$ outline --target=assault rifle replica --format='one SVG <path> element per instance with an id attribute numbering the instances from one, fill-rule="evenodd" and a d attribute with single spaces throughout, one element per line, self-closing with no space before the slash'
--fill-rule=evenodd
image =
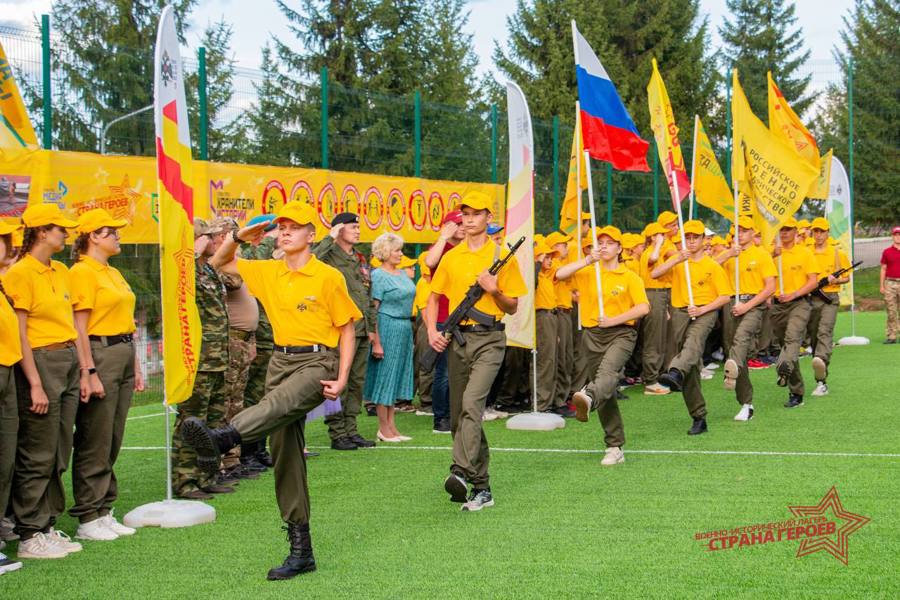
<path id="1" fill-rule="evenodd" d="M 820 278 L 816 287 L 810 294 L 818 298 L 827 304 L 832 304 L 832 299 L 827 296 L 822 290 L 825 286 L 829 285 L 828 276 Z M 840 269 L 831 274 L 831 277 L 838 279 L 844 274 L 854 269 L 863 263 L 863 261 L 858 261 L 846 268 Z"/>
<path id="2" fill-rule="evenodd" d="M 448 339 L 453 338 L 460 346 L 465 345 L 465 339 L 459 328 L 462 321 L 468 319 L 487 327 L 495 325 L 495 318 L 474 308 L 475 304 L 480 300 L 484 292 L 483 288 L 476 282 L 471 285 L 462 301 L 448 317 L 443 326 L 442 333 Z M 515 244 L 509 245 L 510 252 L 504 257 L 496 259 L 488 270 L 491 275 L 496 275 L 507 263 L 525 241 L 524 235 Z M 436 361 L 440 354 L 429 345 L 419 360 L 420 366 L 430 372 L 434 367 Z"/>

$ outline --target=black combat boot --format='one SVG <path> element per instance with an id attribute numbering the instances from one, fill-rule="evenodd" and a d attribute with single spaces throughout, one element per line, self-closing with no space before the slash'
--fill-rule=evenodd
<path id="1" fill-rule="evenodd" d="M 300 574 L 315 571 L 316 566 L 312 550 L 309 528 L 309 524 L 296 525 L 289 524 L 284 528 L 288 533 L 288 539 L 290 543 L 290 553 L 286 558 L 281 566 L 271 569 L 267 576 L 267 580 L 283 580 L 290 579 Z"/>
<path id="2" fill-rule="evenodd" d="M 221 455 L 231 449 L 241 444 L 241 436 L 230 424 L 216 429 L 209 429 L 203 420 L 196 417 L 189 417 L 181 424 L 181 433 L 184 443 L 193 448 L 197 453 L 197 465 L 200 470 L 210 475 L 214 475 L 218 472 L 221 461 Z"/>
<path id="3" fill-rule="evenodd" d="M 254 442 L 243 442 L 241 445 L 241 452 L 240 461 L 242 466 L 247 470 L 256 474 L 267 471 L 267 467 L 258 460 L 257 456 L 262 446 L 260 441 Z"/>

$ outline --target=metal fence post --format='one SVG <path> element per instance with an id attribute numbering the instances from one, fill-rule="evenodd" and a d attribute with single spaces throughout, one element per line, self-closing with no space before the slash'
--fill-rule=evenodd
<path id="1" fill-rule="evenodd" d="M 48 14 L 42 14 L 41 19 L 42 51 L 42 96 L 43 122 L 42 141 L 44 149 L 52 149 L 52 106 L 51 73 L 50 32 L 50 18 Z"/>
<path id="2" fill-rule="evenodd" d="M 553 147 L 552 151 L 553 171 L 553 214 L 554 230 L 559 230 L 560 224 L 560 200 L 559 196 L 560 192 L 559 179 L 559 116 L 553 116 Z"/>
<path id="3" fill-rule="evenodd" d="M 414 177 L 421 177 L 421 93 L 416 89 L 414 97 Z"/>
<path id="4" fill-rule="evenodd" d="M 653 208 L 654 220 L 658 218 L 659 214 L 659 182 L 658 169 L 659 165 L 658 160 L 658 152 L 655 137 L 652 142 L 653 143 L 652 156 L 653 190 Z"/>
<path id="5" fill-rule="evenodd" d="M 607 225 L 612 225 L 613 221 L 613 171 L 610 163 L 606 163 L 607 181 Z"/>
<path id="6" fill-rule="evenodd" d="M 852 242 L 854 235 L 853 229 L 855 224 L 854 217 L 854 114 L 853 108 L 854 98 L 854 64 L 851 56 L 848 65 L 848 168 L 850 210 L 851 240 L 851 259 L 853 254 Z"/>
<path id="7" fill-rule="evenodd" d="M 207 81 L 206 48 L 201 46 L 198 51 L 199 68 L 198 77 L 199 126 L 199 150 L 200 160 L 208 160 L 208 122 Z"/>
<path id="8" fill-rule="evenodd" d="M 328 72 L 327 67 L 322 67 L 320 74 L 321 104 L 321 129 L 320 133 L 321 141 L 321 166 L 324 170 L 329 168 L 328 143 Z"/>
<path id="9" fill-rule="evenodd" d="M 498 116 L 496 104 L 492 104 L 491 109 L 491 164 L 492 182 L 497 184 L 498 178 L 498 167 L 497 163 L 498 155 Z"/>

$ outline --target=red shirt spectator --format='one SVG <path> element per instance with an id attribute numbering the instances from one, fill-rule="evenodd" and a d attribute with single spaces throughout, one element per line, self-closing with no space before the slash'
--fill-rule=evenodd
<path id="1" fill-rule="evenodd" d="M 893 244 L 884 250 L 881 259 L 881 263 L 884 267 L 884 277 L 888 279 L 900 279 L 900 227 L 894 227 L 892 231 Z"/>

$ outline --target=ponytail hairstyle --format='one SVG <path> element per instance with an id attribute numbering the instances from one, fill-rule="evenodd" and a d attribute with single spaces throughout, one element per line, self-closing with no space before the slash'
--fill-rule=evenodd
<path id="1" fill-rule="evenodd" d="M 91 233 L 80 233 L 72 245 L 71 255 L 74 261 L 74 262 L 79 262 L 81 255 L 87 251 Z"/>

